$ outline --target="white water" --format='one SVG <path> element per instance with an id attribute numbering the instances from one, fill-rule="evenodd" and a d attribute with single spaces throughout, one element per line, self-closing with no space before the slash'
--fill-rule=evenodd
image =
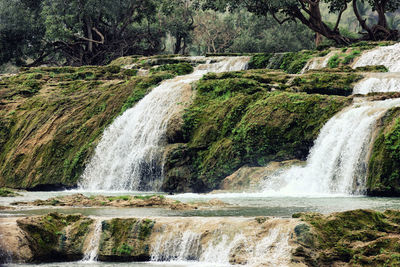
<path id="1" fill-rule="evenodd" d="M 97 261 L 99 247 L 102 230 L 102 221 L 100 220 L 96 220 L 95 227 L 94 227 L 92 235 L 90 239 L 90 242 L 86 250 L 83 259 L 80 261 L 83 263 L 92 263 Z"/>
<path id="2" fill-rule="evenodd" d="M 371 136 L 377 120 L 391 107 L 400 106 L 400 99 L 391 99 L 386 101 L 364 102 L 356 103 L 333 117 L 322 129 L 310 153 L 305 167 L 293 167 L 279 175 L 268 178 L 264 186 L 264 194 L 268 195 L 291 196 L 305 195 L 354 194 L 363 194 L 365 187 L 365 176 L 367 165 L 367 156 L 371 141 Z"/>
<path id="3" fill-rule="evenodd" d="M 400 72 L 400 43 L 391 46 L 381 47 L 375 49 L 371 51 L 364 53 L 356 62 L 353 67 L 355 68 L 359 67 L 375 65 L 383 65 L 388 68 L 390 72 Z"/>
<path id="4" fill-rule="evenodd" d="M 396 92 L 400 92 L 400 74 L 396 77 L 395 75 L 391 73 L 391 77 L 386 76 L 388 75 L 377 75 L 377 77 L 371 77 L 363 80 L 356 84 L 353 90 L 353 94 L 364 94 L 373 93 Z"/>
<path id="5" fill-rule="evenodd" d="M 151 261 L 156 262 L 184 262 L 191 261 L 224 266 L 229 265 L 234 262 L 238 264 L 243 264 L 247 266 L 286 266 L 289 264 L 291 247 L 289 244 L 290 234 L 294 226 L 291 224 L 280 222 L 276 219 L 269 219 L 265 225 L 249 226 L 249 222 L 242 223 L 238 222 L 233 219 L 229 221 L 218 221 L 218 219 L 200 219 L 195 224 L 189 225 L 182 223 L 176 223 L 168 226 L 159 233 L 156 241 L 152 243 L 151 252 Z"/>
<path id="6" fill-rule="evenodd" d="M 337 52 L 333 51 L 327 55 L 323 57 L 314 57 L 310 60 L 308 62 L 305 66 L 300 73 L 303 74 L 309 70 L 314 70 L 326 68 L 328 65 L 329 59 Z"/>
<path id="7" fill-rule="evenodd" d="M 100 190 L 110 190 L 117 191 L 126 190 L 157 191 L 162 183 L 162 154 L 167 124 L 174 111 L 181 101 L 182 94 L 189 84 L 200 79 L 205 74 L 209 72 L 221 72 L 236 71 L 245 69 L 249 60 L 249 57 L 234 57 L 230 58 L 219 58 L 217 63 L 199 65 L 192 74 L 181 76 L 165 81 L 159 86 L 155 88 L 138 103 L 119 117 L 106 129 L 93 157 L 87 166 L 81 179 L 80 185 L 81 189 L 93 191 Z"/>

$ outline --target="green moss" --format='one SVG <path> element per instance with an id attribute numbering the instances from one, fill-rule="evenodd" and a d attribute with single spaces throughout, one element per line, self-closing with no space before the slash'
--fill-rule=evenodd
<path id="1" fill-rule="evenodd" d="M 334 262 L 344 262 L 351 265 L 372 266 L 383 266 L 382 263 L 386 262 L 390 266 L 394 266 L 399 263 L 397 255 L 400 251 L 399 241 L 399 237 L 391 238 L 390 234 L 397 235 L 400 230 L 397 219 L 400 215 L 398 211 L 388 211 L 384 213 L 367 210 L 354 210 L 325 216 L 320 214 L 312 213 L 304 213 L 298 215 L 302 220 L 312 226 L 312 230 L 297 229 L 296 233 L 297 237 L 303 238 L 305 233 L 307 233 L 308 239 L 297 240 L 305 246 L 313 249 L 316 254 L 316 265 L 322 264 L 328 266 L 334 264 Z"/>
<path id="2" fill-rule="evenodd" d="M 361 80 L 363 76 L 359 74 L 348 72 L 343 73 L 317 72 L 310 72 L 300 77 L 295 77 L 292 83 L 292 88 L 298 91 L 310 93 L 315 93 L 331 95 L 340 95 L 347 96 L 352 94 L 354 85 L 356 82 Z"/>
<path id="3" fill-rule="evenodd" d="M 58 260 L 77 260 L 81 258 L 83 254 L 83 244 L 89 232 L 89 229 L 93 223 L 93 220 L 79 215 L 65 215 L 57 213 L 51 213 L 40 217 L 21 219 L 17 221 L 18 225 L 27 235 L 30 247 L 33 251 L 34 255 L 33 261 L 47 261 L 54 260 L 53 256 L 58 255 Z M 65 231 L 68 226 L 69 231 Z"/>
<path id="4" fill-rule="evenodd" d="M 179 147 L 171 151 L 165 166 L 166 178 L 163 188 L 168 191 L 183 190 L 205 191 L 218 188 L 221 180 L 245 164 L 252 166 L 261 166 L 271 161 L 294 159 L 305 159 L 319 131 L 329 118 L 352 101 L 348 98 L 277 91 L 270 92 L 271 88 L 288 89 L 285 84 L 288 79 L 285 74 L 267 71 L 251 71 L 225 74 L 214 74 L 205 76 L 197 85 L 197 93 L 193 104 L 185 111 L 183 129 L 185 140 L 189 143 L 184 147 Z"/>
<path id="5" fill-rule="evenodd" d="M 134 196 L 135 199 L 148 200 L 152 198 L 166 199 L 165 198 L 165 196 L 161 195 L 146 195 L 140 196 L 136 195 L 138 196 Z"/>
<path id="6" fill-rule="evenodd" d="M 263 54 L 257 54 L 252 56 L 249 65 L 249 69 L 263 69 L 261 68 L 279 69 L 284 71 L 287 73 L 295 74 L 300 72 L 315 53 L 314 51 L 299 51 L 301 52 L 296 52 L 276 54 L 267 53 Z"/>
<path id="7" fill-rule="evenodd" d="M 108 200 L 111 201 L 122 200 L 127 201 L 131 199 L 131 196 L 117 196 L 113 197 L 108 197 Z"/>
<path id="8" fill-rule="evenodd" d="M 389 110 L 383 120 L 383 125 L 373 145 L 372 155 L 370 159 L 368 177 L 367 183 L 369 194 L 376 195 L 400 195 L 400 116 L 400 108 L 394 108 Z"/>
<path id="9" fill-rule="evenodd" d="M 150 90 L 164 80 L 174 77 L 176 74 L 169 70 L 141 77 L 133 76 L 135 71 L 122 69 L 118 66 L 84 66 L 79 68 L 73 67 L 27 68 L 18 75 L 2 79 L 0 99 L 3 105 L 0 111 L 0 161 L 4 164 L 0 165 L 0 185 L 15 188 L 33 188 L 40 185 L 69 186 L 75 185 L 101 136 L 105 128 L 120 114 L 143 98 Z"/>
<path id="10" fill-rule="evenodd" d="M 335 54 L 335 55 L 331 57 L 328 61 L 328 67 L 331 68 L 337 68 L 341 62 L 341 58 L 340 58 L 339 54 Z"/>
<path id="11" fill-rule="evenodd" d="M 12 197 L 19 196 L 19 194 L 10 189 L 6 188 L 0 188 L 0 197 Z"/>
<path id="12" fill-rule="evenodd" d="M 360 72 L 389 72 L 389 71 L 385 66 L 381 65 L 376 65 L 372 66 L 367 66 L 361 67 L 357 67 L 356 70 Z"/>
<path id="13" fill-rule="evenodd" d="M 358 57 L 361 53 L 361 51 L 359 50 L 353 50 L 350 55 L 345 56 L 345 58 L 343 60 L 343 64 L 347 65 L 348 64 L 352 63 L 356 57 Z"/>
<path id="14" fill-rule="evenodd" d="M 162 65 L 158 67 L 151 69 L 152 74 L 153 73 L 165 71 L 169 71 L 174 74 L 179 75 L 183 75 L 187 74 L 192 73 L 194 69 L 192 65 L 186 62 L 183 63 L 171 64 Z"/>
<path id="15" fill-rule="evenodd" d="M 99 258 L 102 260 L 147 260 L 150 258 L 149 251 L 149 238 L 155 223 L 155 221 L 147 219 L 113 219 L 109 221 L 103 221 L 102 230 L 103 228 L 103 233 L 101 237 L 99 252 Z"/>

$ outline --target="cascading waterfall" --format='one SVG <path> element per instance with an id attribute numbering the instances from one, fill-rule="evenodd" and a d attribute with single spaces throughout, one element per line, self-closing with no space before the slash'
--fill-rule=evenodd
<path id="1" fill-rule="evenodd" d="M 96 222 L 93 231 L 90 241 L 90 242 L 86 250 L 83 258 L 80 262 L 87 263 L 91 263 L 97 261 L 99 247 L 102 230 L 102 221 L 100 220 L 96 220 Z"/>
<path id="2" fill-rule="evenodd" d="M 309 155 L 306 166 L 302 167 L 299 166 L 293 167 L 282 173 L 272 177 L 269 177 L 264 186 L 264 190 L 265 194 L 278 195 L 286 195 L 290 196 L 301 195 L 352 194 L 363 193 L 365 186 L 365 176 L 367 164 L 367 156 L 372 135 L 376 122 L 388 109 L 400 105 L 400 99 L 391 99 L 383 101 L 367 102 L 360 99 L 359 103 L 355 103 L 330 119 L 322 129 Z"/>
<path id="3" fill-rule="evenodd" d="M 390 46 L 384 47 L 380 47 L 373 50 L 362 55 L 356 62 L 353 66 L 353 68 L 361 67 L 366 66 L 383 65 L 388 68 L 390 73 L 380 73 L 372 74 L 368 77 L 357 84 L 354 89 L 353 94 L 365 94 L 377 92 L 383 93 L 384 92 L 400 92 L 400 43 Z"/>
<path id="4" fill-rule="evenodd" d="M 267 178 L 263 186 L 264 193 L 268 195 L 288 196 L 303 195 L 325 195 L 338 194 L 342 195 L 361 194 L 365 191 L 365 179 L 367 168 L 367 160 L 372 136 L 377 120 L 383 116 L 388 109 L 400 105 L 400 99 L 393 99 L 382 101 L 369 102 L 361 99 L 355 99 L 355 103 L 332 118 L 322 129 L 310 152 L 305 166 L 296 166 Z M 400 92 L 400 72 L 400 56 L 400 44 L 378 48 L 362 55 L 353 66 L 354 68 L 373 65 L 385 65 L 391 73 L 379 73 L 371 74 L 365 79 L 356 84 L 353 90 L 353 94 L 366 94 L 374 92 Z M 318 61 L 314 59 L 309 62 L 304 70 L 316 68 L 322 68 L 327 61 Z M 325 59 L 329 60 L 330 54 Z"/>
<path id="5" fill-rule="evenodd" d="M 323 57 L 315 57 L 308 61 L 304 68 L 302 69 L 301 74 L 303 74 L 308 71 L 310 70 L 314 70 L 326 68 L 328 66 L 329 58 L 335 54 L 335 52 L 330 52 L 329 54 Z"/>
<path id="6" fill-rule="evenodd" d="M 388 68 L 390 72 L 400 72 L 400 43 L 390 46 L 383 47 L 379 47 L 362 55 L 356 62 L 353 67 L 355 68 L 359 67 L 377 65 L 383 65 Z"/>
<path id="7" fill-rule="evenodd" d="M 197 218 L 195 223 L 188 221 L 183 221 L 175 223 L 169 222 L 161 227 L 155 232 L 157 236 L 150 249 L 152 261 L 165 262 L 171 261 L 176 262 L 190 261 L 199 262 L 217 265 L 230 265 L 231 263 L 242 264 L 249 266 L 288 266 L 290 259 L 290 252 L 292 248 L 289 242 L 290 237 L 296 222 L 280 219 L 268 219 L 262 224 L 256 223 L 254 219 L 250 221 L 247 219 Z"/>
<path id="8" fill-rule="evenodd" d="M 373 93 L 396 92 L 400 92 L 400 75 L 394 75 L 392 72 L 388 75 L 384 74 L 380 74 L 372 75 L 376 77 L 369 77 L 363 80 L 356 84 L 353 90 L 353 94 L 364 94 Z"/>
<path id="9" fill-rule="evenodd" d="M 200 64 L 192 74 L 181 76 L 165 81 L 155 88 L 138 103 L 116 119 L 105 131 L 101 140 L 96 149 L 93 157 L 87 166 L 81 179 L 80 185 L 81 189 L 94 191 L 99 190 L 111 190 L 120 191 L 124 190 L 157 191 L 162 183 L 162 153 L 165 142 L 165 134 L 168 122 L 174 111 L 181 101 L 181 97 L 185 89 L 193 82 L 198 80 L 205 74 L 209 72 L 218 72 L 237 71 L 245 69 L 250 57 L 231 57 L 229 58 L 212 58 L 216 63 Z"/>

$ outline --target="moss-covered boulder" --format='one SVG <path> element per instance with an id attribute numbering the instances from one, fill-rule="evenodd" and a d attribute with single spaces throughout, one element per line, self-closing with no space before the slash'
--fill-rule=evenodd
<path id="1" fill-rule="evenodd" d="M 56 213 L 50 213 L 50 214 L 38 217 L 30 217 L 18 220 L 17 223 L 20 229 L 24 230 L 29 247 L 32 252 L 32 257 L 27 261 L 38 262 L 67 261 L 79 260 L 83 257 L 85 240 L 90 232 L 91 225 L 93 224 L 93 220 L 81 215 L 64 215 Z"/>
<path id="2" fill-rule="evenodd" d="M 351 99 L 339 96 L 286 92 L 287 88 L 284 84 L 288 78 L 286 74 L 267 71 L 243 72 L 206 75 L 197 85 L 197 93 L 193 104 L 189 107 L 184 115 L 184 124 L 183 128 L 186 144 L 177 146 L 167 155 L 165 169 L 166 177 L 163 188 L 168 191 L 206 191 L 218 188 L 222 179 L 231 174 L 243 165 L 256 166 L 262 166 L 271 161 L 279 161 L 295 159 L 305 159 L 322 126 L 337 112 L 351 103 Z"/>
<path id="3" fill-rule="evenodd" d="M 307 213 L 295 214 L 294 217 L 299 218 L 307 224 L 299 224 L 295 230 L 297 241 L 301 246 L 294 252 L 294 255 L 300 257 L 310 266 L 398 266 L 400 263 L 400 212 L 390 210 L 383 213 L 369 210 L 355 210 L 325 215 L 314 213 Z"/>
<path id="4" fill-rule="evenodd" d="M 148 219 L 114 219 L 107 221 L 103 221 L 102 226 L 102 232 L 99 250 L 99 259 L 102 261 L 148 261 L 150 258 L 150 242 L 149 238 L 155 223 L 155 221 Z"/>
<path id="5" fill-rule="evenodd" d="M 136 77 L 136 71 L 123 69 L 116 65 L 104 66 L 66 67 L 53 67 L 24 69 L 17 75 L 0 79 L 0 163 L 0 186 L 15 188 L 51 189 L 58 187 L 75 186 L 84 168 L 104 130 L 113 120 L 117 116 L 140 100 L 155 86 L 163 80 L 171 78 L 178 74 L 190 72 L 194 69 L 185 63 L 183 68 L 179 65 L 174 65 L 142 77 Z"/>
<path id="6" fill-rule="evenodd" d="M 372 154 L 370 158 L 367 182 L 367 185 L 370 195 L 387 196 L 396 196 L 400 195 L 400 108 L 396 107 L 388 111 L 386 115 L 382 119 L 381 126 L 373 145 Z"/>

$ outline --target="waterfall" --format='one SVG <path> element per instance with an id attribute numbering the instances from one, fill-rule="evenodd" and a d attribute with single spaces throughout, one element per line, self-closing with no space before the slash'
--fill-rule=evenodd
<path id="1" fill-rule="evenodd" d="M 364 94 L 373 93 L 396 92 L 400 92 L 400 76 L 397 76 L 393 73 L 389 73 L 389 75 L 385 74 L 378 74 L 372 75 L 373 77 L 369 77 L 363 80 L 356 84 L 353 90 L 353 94 Z"/>
<path id="2" fill-rule="evenodd" d="M 331 51 L 333 52 L 328 52 L 330 53 L 323 57 L 314 57 L 310 60 L 307 63 L 300 73 L 303 74 L 310 70 L 316 70 L 326 68 L 328 65 L 329 59 L 337 52 Z"/>
<path id="3" fill-rule="evenodd" d="M 283 219 L 271 218 L 265 219 L 265 223 L 258 223 L 253 219 L 221 218 L 195 218 L 195 222 L 191 217 L 177 222 L 166 221 L 153 232 L 157 235 L 150 248 L 152 261 L 165 262 L 176 262 L 189 261 L 205 263 L 216 265 L 223 265 L 238 264 L 250 266 L 285 266 L 289 265 L 291 252 L 290 237 L 296 223 L 292 221 Z"/>
<path id="4" fill-rule="evenodd" d="M 400 99 L 391 99 L 383 101 L 368 102 L 360 100 L 333 117 L 326 124 L 322 129 L 309 155 L 306 166 L 302 167 L 298 166 L 289 169 L 278 175 L 271 177 L 265 182 L 264 189 L 265 194 L 294 196 L 295 195 L 357 194 L 363 193 L 365 186 L 365 176 L 367 165 L 367 156 L 370 145 L 373 130 L 378 119 L 385 114 L 388 109 L 400 105 Z"/>
<path id="5" fill-rule="evenodd" d="M 91 238 L 87 248 L 84 254 L 84 256 L 81 262 L 86 263 L 92 263 L 96 261 L 97 261 L 99 247 L 102 230 L 102 221 L 100 220 L 96 220 L 96 221 Z"/>
<path id="6" fill-rule="evenodd" d="M 165 134 L 168 121 L 181 101 L 183 92 L 188 89 L 191 83 L 197 81 L 205 74 L 209 72 L 218 72 L 237 71 L 245 69 L 250 57 L 228 57 L 226 58 L 212 58 L 216 63 L 200 64 L 192 74 L 177 77 L 163 82 L 155 88 L 133 107 L 117 118 L 105 131 L 100 142 L 97 146 L 93 157 L 87 166 L 81 178 L 80 188 L 86 190 L 111 190 L 120 191 L 124 190 L 157 191 L 162 184 L 162 157 L 163 147 L 166 143 Z"/>
<path id="7" fill-rule="evenodd" d="M 391 46 L 379 47 L 371 51 L 364 53 L 356 62 L 353 67 L 355 68 L 360 67 L 374 65 L 383 65 L 388 68 L 390 72 L 400 72 L 400 43 Z"/>

